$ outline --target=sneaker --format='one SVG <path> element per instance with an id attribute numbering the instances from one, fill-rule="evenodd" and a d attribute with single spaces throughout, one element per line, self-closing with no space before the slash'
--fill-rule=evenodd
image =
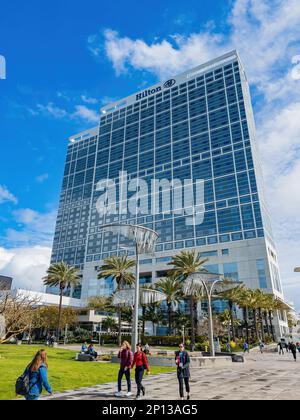
<path id="1" fill-rule="evenodd" d="M 135 400 L 136 399 L 137 400 L 141 400 L 141 396 L 136 396 Z"/>
<path id="2" fill-rule="evenodd" d="M 122 397 L 122 392 L 117 392 L 113 395 L 115 395 L 115 397 Z"/>
<path id="3" fill-rule="evenodd" d="M 125 396 L 128 397 L 132 396 L 132 392 L 127 392 Z"/>
<path id="4" fill-rule="evenodd" d="M 190 395 L 187 395 L 187 400 L 190 400 Z"/>

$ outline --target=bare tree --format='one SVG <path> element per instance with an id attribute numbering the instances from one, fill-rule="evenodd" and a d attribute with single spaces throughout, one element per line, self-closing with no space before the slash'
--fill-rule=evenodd
<path id="1" fill-rule="evenodd" d="M 8 292 L 2 292 L 0 295 L 0 314 L 4 319 L 5 324 L 4 333 L 0 339 L 0 344 L 4 343 L 8 341 L 12 338 L 24 333 L 24 332 L 29 331 L 32 323 L 34 312 L 36 308 L 38 303 L 38 299 L 27 295 L 21 295 L 10 291 Z"/>

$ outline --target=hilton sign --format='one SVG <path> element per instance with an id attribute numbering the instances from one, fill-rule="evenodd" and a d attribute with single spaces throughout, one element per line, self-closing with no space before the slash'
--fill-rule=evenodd
<path id="1" fill-rule="evenodd" d="M 158 86 L 158 87 L 151 89 L 146 90 L 136 95 L 136 100 L 140 100 L 147 97 L 159 92 L 162 91 L 162 86 Z M 163 88 L 169 88 L 173 86 L 176 82 L 174 79 L 170 79 L 164 83 Z"/>

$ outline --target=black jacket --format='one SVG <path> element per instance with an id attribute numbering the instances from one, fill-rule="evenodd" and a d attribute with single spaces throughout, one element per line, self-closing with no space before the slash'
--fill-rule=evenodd
<path id="1" fill-rule="evenodd" d="M 183 359 L 184 361 L 183 366 L 182 368 L 177 365 L 177 373 L 178 377 L 187 378 L 191 377 L 190 376 L 190 369 L 189 371 L 190 359 L 189 355 L 186 351 L 182 352 L 184 353 Z M 175 355 L 175 362 L 176 362 L 180 352 L 176 350 Z"/>

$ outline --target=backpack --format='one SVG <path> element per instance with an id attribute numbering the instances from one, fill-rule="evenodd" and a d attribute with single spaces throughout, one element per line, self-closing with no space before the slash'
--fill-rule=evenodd
<path id="1" fill-rule="evenodd" d="M 25 396 L 29 394 L 31 389 L 38 383 L 38 381 L 32 385 L 30 387 L 30 371 L 29 367 L 27 367 L 23 374 L 18 378 L 15 385 L 15 389 L 16 395 Z"/>
<path id="2" fill-rule="evenodd" d="M 29 394 L 30 388 L 30 373 L 28 367 L 23 374 L 17 380 L 15 386 L 16 395 L 18 395 L 25 396 Z"/>

